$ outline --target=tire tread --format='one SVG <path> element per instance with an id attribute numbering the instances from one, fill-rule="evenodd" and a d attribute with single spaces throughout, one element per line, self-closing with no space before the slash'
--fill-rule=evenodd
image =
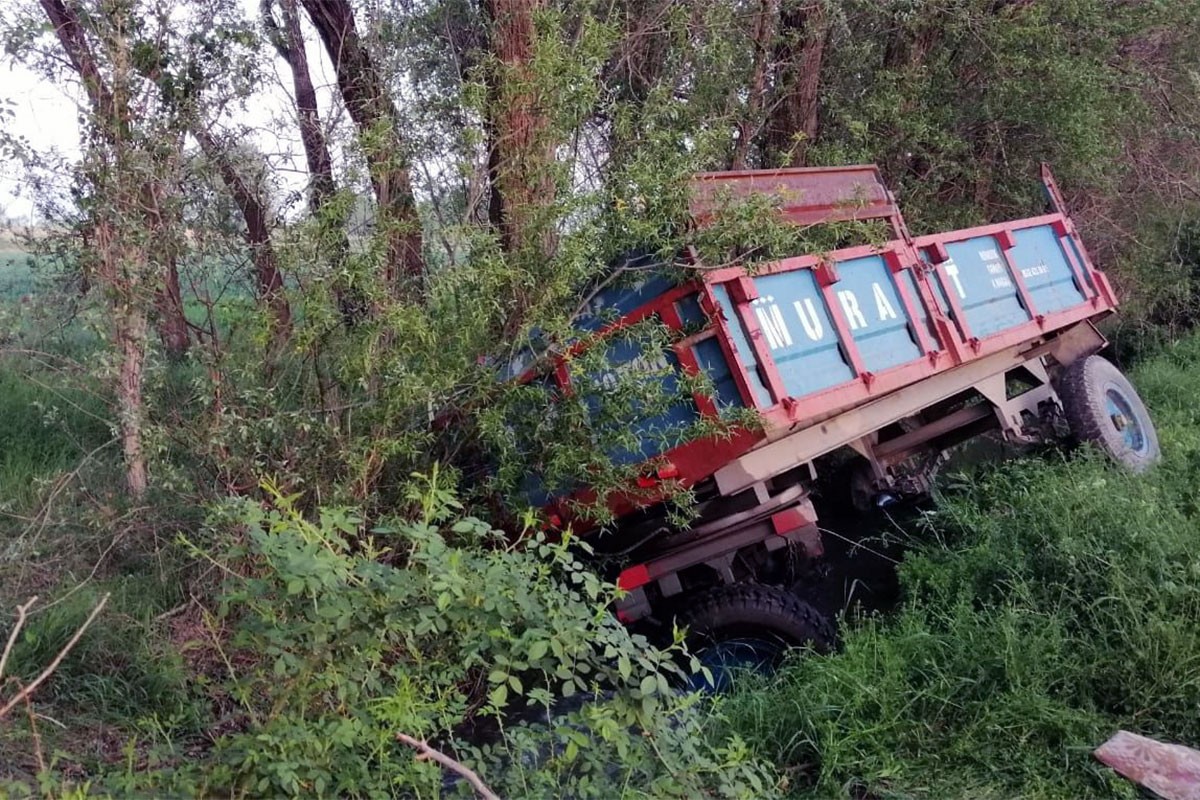
<path id="1" fill-rule="evenodd" d="M 1089 442 L 1099 446 L 1114 460 L 1135 470 L 1143 469 L 1158 459 L 1160 453 L 1157 436 L 1147 410 L 1136 390 L 1118 368 L 1102 357 L 1094 355 L 1076 361 L 1063 370 L 1058 382 L 1058 392 L 1069 427 L 1074 438 L 1081 442 Z M 1149 438 L 1149 449 L 1146 455 L 1129 452 L 1109 426 L 1102 387 L 1104 380 L 1111 380 L 1124 388 L 1145 436 Z"/>
<path id="2" fill-rule="evenodd" d="M 681 615 L 682 621 L 695 632 L 702 635 L 730 624 L 760 625 L 782 633 L 795 644 L 811 644 L 814 648 L 824 651 L 831 648 L 836 638 L 834 628 L 828 618 L 808 603 L 785 590 L 754 583 L 743 583 L 718 587 L 698 596 Z"/>

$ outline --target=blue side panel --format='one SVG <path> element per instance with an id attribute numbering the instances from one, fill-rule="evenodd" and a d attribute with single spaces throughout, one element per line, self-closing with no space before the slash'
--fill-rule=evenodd
<path id="1" fill-rule="evenodd" d="M 684 433 L 697 419 L 698 412 L 690 396 L 683 396 L 678 362 L 673 353 L 646 353 L 642 342 L 625 338 L 615 337 L 607 342 L 607 360 L 613 366 L 602 374 L 591 375 L 579 384 L 594 392 L 584 398 L 594 419 L 599 419 L 600 403 L 597 394 L 622 391 L 622 378 L 627 386 L 630 373 L 645 375 L 644 380 L 657 383 L 661 394 L 657 399 L 675 399 L 665 411 L 648 417 L 652 410 L 640 406 L 636 399 L 630 401 L 629 415 L 609 424 L 606 434 L 627 439 L 627 443 L 607 452 L 615 464 L 627 464 L 649 459 L 681 441 Z"/>
<path id="2" fill-rule="evenodd" d="M 973 336 L 981 338 L 1027 322 L 1032 318 L 1020 302 L 1016 287 L 995 238 L 991 236 L 980 236 L 960 242 L 947 244 L 946 249 L 950 257 L 942 266 L 949 280 L 948 285 L 944 286 L 945 292 L 957 294 Z"/>
<path id="3" fill-rule="evenodd" d="M 716 337 L 700 341 L 694 345 L 693 351 L 700 369 L 711 381 L 714 392 L 714 400 L 720 409 L 745 407 L 731 368 Z"/>
<path id="4" fill-rule="evenodd" d="M 699 326 L 705 323 L 706 319 L 705 315 L 699 303 L 699 298 L 698 294 L 691 294 L 683 297 L 676 301 L 675 307 L 682 323 L 686 326 Z"/>
<path id="5" fill-rule="evenodd" d="M 1067 237 L 1067 241 L 1071 252 L 1074 256 L 1076 264 L 1083 265 L 1085 264 L 1083 257 L 1078 244 L 1074 237 Z M 1088 285 L 1093 292 L 1099 291 L 1090 273 L 1085 272 L 1085 279 Z"/>
<path id="6" fill-rule="evenodd" d="M 912 269 L 904 269 L 895 275 L 904 286 L 912 302 L 918 316 L 918 324 L 924 327 L 935 349 L 939 349 L 937 332 L 932 320 L 927 311 L 918 289 Z M 945 307 L 944 298 L 938 301 Z"/>
<path id="7" fill-rule="evenodd" d="M 773 403 L 768 389 L 761 379 L 757 360 L 730 297 L 726 285 L 714 285 L 713 292 L 725 319 L 738 355 L 747 369 L 749 380 L 755 391 L 758 405 L 766 408 Z"/>
<path id="8" fill-rule="evenodd" d="M 752 308 L 788 395 L 797 398 L 849 380 L 854 377 L 851 367 L 844 358 L 830 314 L 812 271 L 804 269 L 754 278 L 760 297 L 752 303 Z M 740 327 L 735 337 L 741 335 Z"/>
<path id="9" fill-rule="evenodd" d="M 1009 252 L 1014 266 L 1019 269 L 1025 282 L 1036 310 L 1044 314 L 1062 310 L 1082 303 L 1086 299 L 1076 284 L 1073 273 L 1052 226 L 1047 225 L 1015 231 L 1015 245 Z"/>
<path id="10" fill-rule="evenodd" d="M 922 353 L 913 338 L 906 311 L 897 291 L 891 274 L 882 257 L 877 255 L 837 263 L 837 269 L 840 279 L 834 288 L 865 368 L 872 372 L 879 372 L 918 359 Z"/>
<path id="11" fill-rule="evenodd" d="M 674 287 L 675 283 L 652 268 L 656 262 L 648 257 L 628 258 L 619 266 L 645 268 L 643 272 L 633 274 L 645 275 L 644 279 L 632 283 L 626 282 L 603 289 L 592 298 L 574 326 L 585 331 L 595 331 Z"/>

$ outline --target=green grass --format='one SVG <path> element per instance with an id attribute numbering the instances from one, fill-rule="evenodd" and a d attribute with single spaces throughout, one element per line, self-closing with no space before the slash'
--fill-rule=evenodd
<path id="1" fill-rule="evenodd" d="M 894 616 L 846 621 L 843 650 L 835 656 L 797 661 L 769 680 L 751 681 L 722 704 L 730 729 L 741 734 L 759 754 L 791 773 L 792 792 L 799 797 L 957 798 L 1029 798 L 1133 797 L 1132 788 L 1090 758 L 1090 751 L 1120 727 L 1172 741 L 1200 744 L 1200 404 L 1200 338 L 1172 345 L 1133 374 L 1155 417 L 1165 453 L 1164 463 L 1144 477 L 1129 475 L 1094 457 L 1028 459 L 982 470 L 951 482 L 900 570 L 905 604 Z"/>
<path id="2" fill-rule="evenodd" d="M 1090 751 L 1119 728 L 1200 746 L 1200 403 L 1200 342 L 1200 337 L 1159 348 L 1133 375 L 1157 420 L 1165 462 L 1146 476 L 1131 476 L 1094 457 L 1050 455 L 987 468 L 949 482 L 900 569 L 905 602 L 894 615 L 846 620 L 839 654 L 795 660 L 770 678 L 748 679 L 738 692 L 719 700 L 720 739 L 734 733 L 787 776 L 791 796 L 820 798 L 1017 798 L 1135 797 L 1132 787 L 1092 760 Z M 52 658 L 103 592 L 113 592 L 109 608 L 38 696 L 39 708 L 79 729 L 77 741 L 43 725 L 48 741 L 76 754 L 89 748 L 88 733 L 101 725 L 131 737 L 152 729 L 165 738 L 191 733 L 204 722 L 178 653 L 173 653 L 160 615 L 182 602 L 178 567 L 153 560 L 148 542 L 129 542 L 109 558 L 102 573 L 64 601 L 34 616 L 17 644 L 9 673 L 27 679 Z M 23 544 L 28 518 L 54 479 L 77 466 L 82 455 L 109 439 L 106 402 L 25 359 L 0 360 L 0 511 L 0 601 L 16 602 L 5 575 L 29 562 L 58 564 L 44 597 L 59 596 L 86 576 L 101 548 L 79 541 L 84 528 L 49 532 L 35 549 Z M 0 301 L 17 299 L 34 287 L 32 270 L 22 256 L 0 253 Z M 53 347 L 76 358 L 96 345 L 88 333 L 71 329 Z M 0 777 L 8 752 L 28 756 L 29 743 L 16 724 L 8 745 L 0 736 Z M 190 393 L 183 370 L 159 388 L 182 403 Z"/>
<path id="3" fill-rule="evenodd" d="M 152 572 L 114 576 L 76 592 L 32 616 L 13 651 L 8 672 L 28 682 L 60 652 L 104 594 L 109 595 L 102 622 L 89 630 L 67 657 L 39 695 L 39 702 L 69 707 L 87 717 L 110 721 L 133 720 L 150 714 L 177 715 L 188 710 L 183 666 L 179 654 L 171 652 L 148 635 L 156 617 L 181 601 L 180 587 L 162 581 Z"/>
<path id="4" fill-rule="evenodd" d="M 109 414 L 102 399 L 56 380 L 51 374 L 30 375 L 24 364 L 18 366 L 9 361 L 0 360 L 0 455 L 0 509 L 28 510 L 34 506 L 41 490 L 40 482 L 78 464 L 83 455 L 109 439 L 111 434 L 104 421 Z M 42 385 L 33 383 L 31 378 L 39 381 Z"/>
<path id="5" fill-rule="evenodd" d="M 15 301 L 34 292 L 36 287 L 36 274 L 34 257 L 21 251 L 5 250 L 0 249 L 0 300 Z"/>
<path id="6" fill-rule="evenodd" d="M 79 467 L 84 456 L 111 439 L 108 404 L 75 375 L 61 374 L 26 356 L 0 357 L 0 606 L 0 641 L 6 641 L 12 622 L 11 609 L 36 591 L 42 598 L 17 640 L 3 677 L 28 682 L 56 656 L 103 594 L 111 595 L 104 612 L 37 694 L 39 712 L 55 719 L 71 720 L 67 729 L 43 723 L 41 733 L 47 750 L 62 747 L 89 770 L 113 757 L 100 744 L 114 735 L 129 737 L 134 730 L 162 736 L 195 731 L 202 713 L 189 689 L 181 655 L 171 649 L 158 616 L 185 600 L 177 564 L 148 544 L 129 542 L 130 536 L 147 536 L 145 529 L 124 530 L 122 524 L 105 525 L 104 516 L 115 511 L 95 508 L 117 479 L 115 446 L 102 450 L 73 483 L 57 492 L 58 480 Z M 31 738 L 23 714 L 0 737 L 0 777 L 28 777 Z M 96 495 L 87 502 L 77 496 L 81 481 Z M 50 514 L 40 515 L 48 499 L 53 499 Z M 10 696 L 11 683 L 0 695 Z"/>

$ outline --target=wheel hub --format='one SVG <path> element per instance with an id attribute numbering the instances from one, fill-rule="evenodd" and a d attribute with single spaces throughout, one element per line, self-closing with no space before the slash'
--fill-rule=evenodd
<path id="1" fill-rule="evenodd" d="M 1109 387 L 1104 396 L 1107 415 L 1116 432 L 1121 435 L 1124 446 L 1130 451 L 1136 453 L 1144 453 L 1148 445 L 1148 441 L 1137 418 L 1134 414 L 1129 400 L 1124 394 L 1114 387 Z"/>

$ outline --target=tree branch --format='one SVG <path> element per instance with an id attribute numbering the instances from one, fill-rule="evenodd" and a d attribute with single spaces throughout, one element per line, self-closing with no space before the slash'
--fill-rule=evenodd
<path id="1" fill-rule="evenodd" d="M 29 697 L 51 676 L 68 654 L 75 646 L 106 604 L 110 596 L 106 594 L 97 605 L 63 648 L 53 660 L 31 683 L 24 687 L 0 709 L 0 719 L 4 718 L 12 709 Z M 18 608 L 19 622 L 23 623 L 26 612 L 33 601 L 31 600 L 24 606 Z M 7 659 L 9 649 L 15 638 L 15 630 L 5 651 L 4 658 Z"/>
<path id="2" fill-rule="evenodd" d="M 502 799 L 485 784 L 478 774 L 460 762 L 433 748 L 423 740 L 418 740 L 404 733 L 396 733 L 396 739 L 417 751 L 416 760 L 432 760 L 447 769 L 457 774 L 470 783 L 478 795 L 485 800 L 500 800 Z"/>
<path id="3" fill-rule="evenodd" d="M 3 679 L 5 669 L 8 659 L 17 637 L 23 627 L 26 620 L 28 611 L 39 598 L 35 595 L 28 600 L 25 604 L 17 607 L 17 620 L 13 629 L 10 634 L 2 655 L 0 655 L 0 680 Z"/>

